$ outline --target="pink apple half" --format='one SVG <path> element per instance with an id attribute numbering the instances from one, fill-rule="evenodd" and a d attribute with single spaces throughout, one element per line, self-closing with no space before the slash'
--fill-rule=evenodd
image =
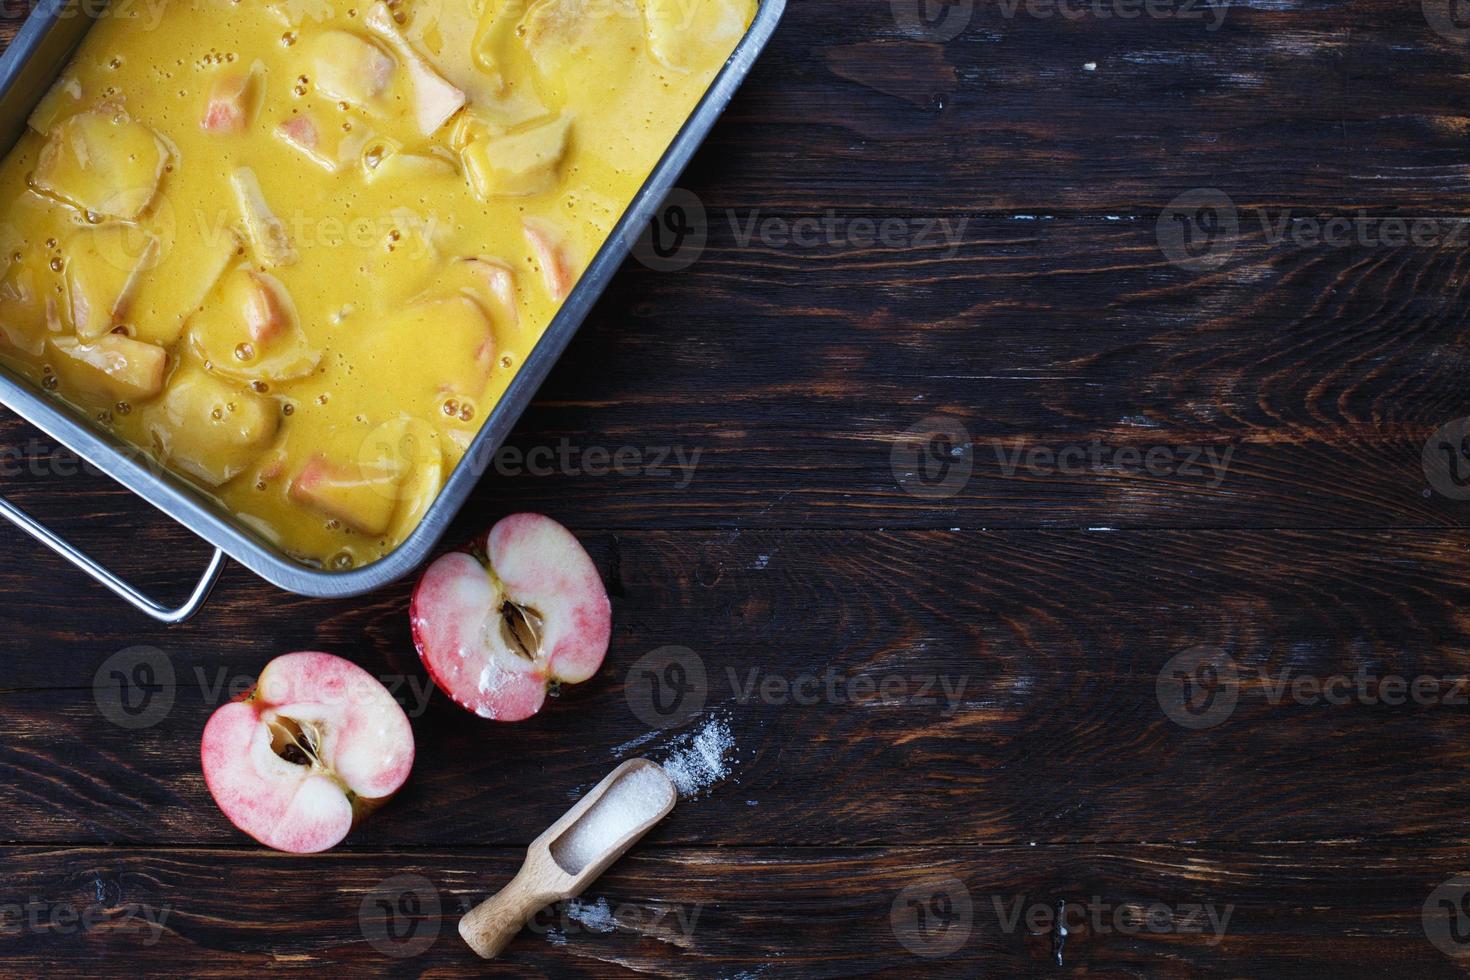
<path id="1" fill-rule="evenodd" d="M 209 790 L 221 811 L 237 828 L 269 847 L 295 854 L 325 851 L 342 841 L 354 824 L 395 794 L 409 776 L 415 754 L 413 733 L 406 715 L 379 681 L 357 665 L 330 654 L 302 651 L 278 657 L 266 665 L 249 695 L 218 708 L 205 727 L 201 750 L 202 769 Z"/>
<path id="2" fill-rule="evenodd" d="M 508 722 L 524 720 L 542 709 L 550 684 L 577 684 L 592 677 L 604 661 L 611 635 L 611 604 L 597 568 L 576 538 L 555 520 L 536 514 L 516 514 L 502 520 L 465 550 L 442 556 L 426 570 L 415 591 L 410 613 L 416 647 L 434 682 L 459 705 L 485 718 Z"/>

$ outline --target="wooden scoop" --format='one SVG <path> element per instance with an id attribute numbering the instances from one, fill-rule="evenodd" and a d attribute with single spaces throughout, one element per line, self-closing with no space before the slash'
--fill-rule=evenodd
<path id="1" fill-rule="evenodd" d="M 464 915 L 459 924 L 459 934 L 480 957 L 495 958 L 538 911 L 548 905 L 578 896 L 674 808 L 678 792 L 663 768 L 647 759 L 633 759 L 619 766 L 529 846 L 523 866 L 508 886 Z"/>

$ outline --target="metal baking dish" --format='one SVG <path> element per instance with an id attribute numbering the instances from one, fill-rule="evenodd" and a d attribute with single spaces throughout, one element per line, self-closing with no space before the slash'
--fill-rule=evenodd
<path id="1" fill-rule="evenodd" d="M 517 374 L 418 528 L 393 553 L 361 569 L 338 574 L 314 569 L 288 557 L 235 519 L 209 496 L 107 432 L 93 426 L 84 415 L 0 365 L 0 402 L 214 546 L 216 551 L 202 579 L 184 605 L 172 609 L 146 597 L 0 496 L 0 515 L 148 615 L 165 623 L 183 622 L 202 607 L 229 556 L 279 588 L 308 597 L 348 597 L 368 593 L 406 576 L 427 558 L 491 462 L 495 454 L 664 199 L 770 39 L 785 9 L 786 0 L 761 0 L 754 22 Z M 0 152 L 8 152 L 23 132 L 30 112 L 64 69 L 102 5 L 78 0 L 42 0 L 0 60 Z"/>

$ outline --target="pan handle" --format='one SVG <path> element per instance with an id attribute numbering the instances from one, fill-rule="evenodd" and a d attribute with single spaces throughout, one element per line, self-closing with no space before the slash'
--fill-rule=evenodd
<path id="1" fill-rule="evenodd" d="M 143 613 L 160 622 L 172 625 L 184 622 L 197 613 L 207 600 L 223 569 L 225 562 L 225 552 L 216 549 L 207 569 L 191 595 L 181 607 L 170 609 L 145 596 L 4 498 L 0 496 L 0 516 L 46 546 Z"/>

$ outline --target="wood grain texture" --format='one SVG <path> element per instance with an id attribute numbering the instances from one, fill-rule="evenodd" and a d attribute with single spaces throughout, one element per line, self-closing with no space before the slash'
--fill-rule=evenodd
<path id="1" fill-rule="evenodd" d="M 1257 226 L 1221 269 L 1196 275 L 1167 265 L 1151 221 L 1038 222 L 976 218 L 954 258 L 921 263 L 901 252 L 870 255 L 740 246 L 717 215 L 707 256 L 685 273 L 657 273 L 630 263 L 557 369 L 468 504 L 462 536 L 489 514 L 533 507 L 585 526 L 609 528 L 812 527 L 1464 527 L 1470 509 L 1431 487 L 1420 458 L 1439 426 L 1470 414 L 1466 387 L 1466 248 L 1313 248 L 1265 243 Z M 0 425 L 0 470 L 18 503 L 42 511 L 56 495 L 85 495 L 87 511 L 104 521 L 148 513 L 109 481 L 83 479 L 54 442 L 19 424 Z M 908 432 L 937 418 L 961 425 L 971 471 L 944 499 L 917 499 L 903 488 L 892 454 Z M 1102 455 L 1066 468 L 1054 456 L 1097 446 Z M 1140 463 L 1152 450 L 1171 462 L 1151 471 Z M 151 522 L 172 546 L 187 536 Z M 1048 465 L 1031 466 L 1032 453 L 1051 454 Z"/>
<path id="2" fill-rule="evenodd" d="M 230 976 L 312 966 L 370 975 L 694 976 L 1451 976 L 1463 971 L 1432 939 L 1422 911 L 1438 886 L 1469 869 L 1463 677 L 1470 677 L 1470 510 L 1422 466 L 1424 444 L 1443 423 L 1467 416 L 1465 192 L 1469 45 L 1437 33 L 1412 1 L 1235 0 L 1221 19 L 1064 17 L 983 1 L 945 43 L 902 27 L 891 0 L 793 0 L 777 38 L 682 182 L 704 205 L 709 243 L 689 268 L 670 273 L 629 260 L 511 438 L 514 453 L 551 452 L 548 471 L 489 473 L 446 540 L 461 540 L 513 509 L 550 512 L 585 539 L 614 597 L 615 638 L 606 670 L 514 729 L 481 723 L 426 692 L 405 619 L 408 583 L 347 603 L 291 598 L 232 567 L 202 617 L 172 631 L 151 627 L 15 532 L 0 527 L 0 975 L 60 977 L 112 972 Z M 420 759 L 406 790 L 331 856 L 291 859 L 254 848 L 217 813 L 198 776 L 198 735 L 210 712 L 276 654 L 305 647 L 345 654 L 393 685 L 412 711 Z M 552 913 L 499 964 L 484 966 L 451 934 L 455 917 L 512 876 L 526 844 L 621 758 L 666 753 L 710 717 L 729 724 L 739 753 L 730 779 L 688 802 L 595 888 L 619 924 L 596 933 L 597 908 Z M 6 413 L 0 413 L 0 490 L 154 593 L 184 594 L 208 555 L 203 545 Z M 639 714 L 642 656 L 670 644 L 690 648 L 708 671 L 703 712 L 662 733 Z M 962 474 L 940 495 L 910 493 L 893 449 L 936 417 L 963 425 Z M 974 912 L 964 940 L 942 958 L 917 957 L 892 917 L 959 878 Z M 1181 265 L 1168 246 L 1175 197 L 1212 187 L 1239 227 L 1209 240 L 1219 264 Z M 1433 218 L 1431 242 L 1322 244 L 1291 221 Z M 127 648 L 156 647 L 171 672 L 140 706 L 169 705 L 154 724 L 126 728 L 106 699 L 140 662 Z M 420 954 L 367 941 L 379 898 L 398 910 L 397 936 L 438 935 Z M 1086 906 L 1166 910 L 1160 930 L 1097 929 Z M 1074 914 L 1058 968 L 1056 930 L 1001 924 L 1016 904 Z M 1339 703 L 1290 683 L 1363 675 L 1371 692 Z M 1433 703 L 1384 704 L 1383 679 L 1433 680 Z M 1202 650 L 1237 675 L 1176 677 L 1177 655 Z M 841 691 L 798 704 L 782 686 L 831 671 Z M 1213 728 L 1170 720 L 1182 697 L 1204 710 L 1237 700 Z M 637 450 L 622 473 L 585 473 L 587 450 Z M 1221 941 L 1198 928 L 1196 906 L 1232 911 Z M 1055 454 L 1097 445 L 1103 461 L 1063 471 Z M 903 694 L 853 694 L 855 679 L 904 681 Z M 407 890 L 373 891 L 395 875 L 423 876 Z M 1141 464 L 1150 449 L 1174 454 L 1157 473 Z M 79 930 L 68 913 L 108 919 Z M 19 23 L 1 9 L 0 42 Z"/>
<path id="3" fill-rule="evenodd" d="M 1444 226 L 1432 247 L 1275 241 L 1283 215 L 1461 218 L 1463 115 L 1449 80 L 1466 71 L 1470 49 L 1444 41 L 1411 3 L 1355 3 L 1350 29 L 1334 4 L 1289 11 L 1233 3 L 1218 32 L 1188 22 L 999 17 L 996 4 L 979 4 L 970 29 L 942 48 L 899 37 L 890 3 L 802 0 L 684 183 L 706 202 L 711 239 L 703 257 L 685 272 L 653 272 L 631 261 L 515 433 L 512 449 L 639 450 L 636 471 L 604 477 L 568 472 L 496 474 L 481 485 L 470 510 L 553 509 L 584 525 L 615 527 L 989 527 L 1462 526 L 1464 503 L 1429 492 L 1418 460 L 1424 443 L 1441 424 L 1470 414 L 1463 384 L 1466 244 Z M 1235 453 L 1225 479 L 1148 478 L 1106 467 L 1075 474 L 1008 475 L 1000 463 L 1012 451 L 1089 445 L 1094 438 L 1115 451 L 1202 446 Z M 973 441 L 976 473 L 952 498 L 921 507 L 896 485 L 889 454 L 903 432 L 936 414 L 962 422 Z M 1159 216 L 1178 192 L 1219 186 L 1237 205 L 1241 229 L 1222 268 L 1198 273 L 1170 265 L 1158 242 Z M 952 85 L 955 101 L 933 114 L 864 84 L 871 76 Z M 746 236 L 753 224 L 834 217 L 837 234 L 810 247 Z M 854 222 L 903 222 L 894 246 L 853 242 Z M 665 446 L 699 458 L 687 481 L 671 459 L 654 468 Z M 27 474 L 15 494 L 27 503 L 59 491 Z M 87 489 L 100 514 L 122 509 L 125 494 Z M 0 442 L 25 448 L 33 433 L 6 424 Z M 905 121 L 900 131 L 853 132 L 867 120 Z M 929 226 L 944 219 L 956 239 Z"/>
<path id="4" fill-rule="evenodd" d="M 614 641 L 607 665 L 591 683 L 568 689 L 534 720 L 513 726 L 488 725 L 428 691 L 408 633 L 406 587 L 337 605 L 285 599 L 232 573 L 218 602 L 184 630 L 129 629 L 119 640 L 114 616 L 64 636 L 64 654 L 11 663 L 0 723 L 11 735 L 0 756 L 15 777 L 0 784 L 0 838 L 36 842 L 223 844 L 242 840 L 212 809 L 198 770 L 197 737 L 213 708 L 247 686 L 274 653 L 310 647 L 348 656 L 393 686 L 414 715 L 421 751 L 410 786 L 353 838 L 359 845 L 507 845 L 529 841 L 624 758 L 670 751 L 679 736 L 714 718 L 728 721 L 739 753 L 732 780 L 655 832 L 655 843 L 772 845 L 1385 839 L 1439 840 L 1467 803 L 1465 715 L 1470 705 L 1469 536 L 1378 532 L 768 533 L 596 535 L 588 540 L 614 595 Z M 1237 706 L 1219 725 L 1198 731 L 1170 721 L 1158 678 L 1176 655 L 1204 644 L 1238 663 Z M 695 718 L 664 735 L 633 707 L 649 703 L 643 656 L 671 644 L 692 649 L 708 678 Z M 173 679 L 140 729 L 113 723 L 96 699 L 134 677 L 122 647 L 139 643 L 163 650 Z M 65 620 L 64 608 L 0 599 L 0 634 Z M 1386 678 L 1434 678 L 1434 697 L 1388 705 L 1373 696 Z M 1290 685 L 1342 676 L 1353 681 L 1344 704 Z M 818 786 L 824 805 L 813 809 L 804 787 Z M 0 596 L 26 595 L 19 581 Z"/>
<path id="5" fill-rule="evenodd" d="M 522 855 L 513 851 L 414 851 L 391 859 L 345 851 L 327 857 L 285 860 L 234 851 L 10 848 L 4 856 L 8 874 L 0 896 L 7 970 L 46 978 L 143 959 L 157 975 L 232 976 L 255 970 L 333 969 L 393 976 L 711 977 L 976 976 L 1238 977 L 1247 957 L 1254 975 L 1296 976 L 1458 977 L 1455 963 L 1422 939 L 1421 908 L 1434 889 L 1470 860 L 1464 846 L 1401 851 L 1326 843 L 1241 849 L 1177 845 L 1101 848 L 642 849 L 603 878 L 577 907 L 553 908 L 535 919 L 494 964 L 478 960 L 452 931 L 459 914 L 513 875 Z M 952 952 L 941 958 L 916 957 L 900 940 L 918 935 L 893 907 L 945 887 L 969 900 L 969 916 L 951 906 Z M 1017 909 L 1039 926 L 1060 901 L 1070 925 L 1058 970 L 1051 931 L 1029 929 Z M 29 903 L 45 927 L 31 928 Z M 95 926 L 79 928 L 86 912 Z"/>

